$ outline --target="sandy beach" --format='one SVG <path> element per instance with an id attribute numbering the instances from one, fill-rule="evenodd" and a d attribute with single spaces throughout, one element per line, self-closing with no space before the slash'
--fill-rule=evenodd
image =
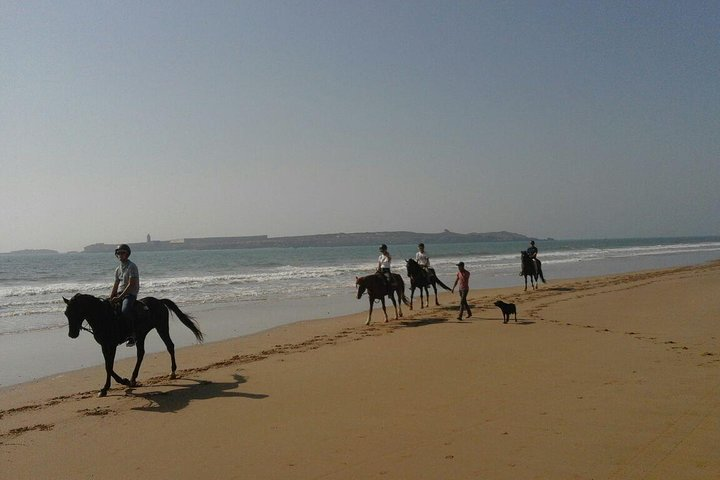
<path id="1" fill-rule="evenodd" d="M 104 478 L 333 479 L 364 478 L 421 479 L 720 479 L 720 345 L 720 297 L 720 261 L 703 265 L 591 278 L 554 281 L 526 293 L 520 287 L 471 291 L 472 319 L 457 321 L 458 297 L 447 293 L 440 296 L 441 306 L 427 309 L 404 310 L 404 318 L 384 323 L 377 307 L 370 326 L 365 326 L 367 300 L 358 301 L 359 314 L 297 323 L 235 339 L 180 349 L 177 355 L 181 378 L 169 381 L 169 357 L 162 353 L 146 356 L 136 389 L 114 385 L 106 398 L 95 397 L 105 378 L 98 366 L 0 390 L 0 477 L 10 479 L 77 479 Z M 517 304 L 519 320 L 505 324 L 493 302 L 498 299 Z M 120 360 L 116 365 L 117 372 L 129 376 L 133 359 Z"/>

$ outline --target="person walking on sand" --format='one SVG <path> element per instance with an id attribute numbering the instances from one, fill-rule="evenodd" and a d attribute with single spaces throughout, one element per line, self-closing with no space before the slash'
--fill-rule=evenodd
<path id="1" fill-rule="evenodd" d="M 391 256 L 387 248 L 387 244 L 383 244 L 379 247 L 380 253 L 378 259 L 377 272 L 385 279 L 386 287 L 390 292 L 392 279 L 391 272 Z"/>
<path id="2" fill-rule="evenodd" d="M 455 287 L 459 284 L 460 306 L 460 310 L 457 319 L 462 320 L 463 311 L 467 310 L 467 318 L 471 318 L 471 312 L 469 304 L 467 302 L 467 297 L 469 290 L 469 282 L 470 272 L 465 269 L 464 262 L 460 262 L 457 264 L 458 270 L 454 284 L 450 292 L 454 292 Z"/>
<path id="3" fill-rule="evenodd" d="M 137 298 L 139 291 L 139 270 L 135 263 L 129 260 L 131 249 L 127 244 L 120 244 L 115 250 L 115 255 L 120 262 L 115 271 L 115 279 L 110 296 L 110 302 L 115 303 L 122 302 L 121 311 L 121 318 L 126 324 L 130 326 L 131 334 L 128 338 L 127 346 L 131 347 L 135 345 L 133 306 Z"/>

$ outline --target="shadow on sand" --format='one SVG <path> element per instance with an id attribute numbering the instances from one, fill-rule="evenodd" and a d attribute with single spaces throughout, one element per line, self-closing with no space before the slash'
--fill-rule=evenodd
<path id="1" fill-rule="evenodd" d="M 514 320 L 510 320 L 507 324 L 508 325 L 512 324 L 517 325 L 531 325 L 537 323 L 534 321 L 524 320 L 520 320 L 516 322 Z"/>
<path id="2" fill-rule="evenodd" d="M 146 406 L 132 408 L 135 410 L 164 413 L 176 412 L 188 406 L 191 401 L 227 397 L 232 397 L 254 399 L 264 399 L 269 395 L 230 391 L 247 382 L 245 377 L 235 374 L 233 382 L 217 383 L 208 381 L 188 379 L 184 380 L 192 383 L 184 385 L 171 384 L 166 386 L 175 388 L 169 391 L 154 391 L 139 393 L 133 393 L 134 396 L 144 398 L 150 403 Z"/>
<path id="3" fill-rule="evenodd" d="M 425 318 L 421 319 L 401 321 L 400 324 L 406 327 L 418 327 L 435 324 L 442 323 L 446 323 L 448 320 L 441 318 Z"/>

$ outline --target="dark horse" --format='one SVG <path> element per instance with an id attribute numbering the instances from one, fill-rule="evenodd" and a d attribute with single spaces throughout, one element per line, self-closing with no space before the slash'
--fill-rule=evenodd
<path id="1" fill-rule="evenodd" d="M 137 361 L 130 380 L 120 377 L 113 369 L 115 355 L 117 346 L 125 341 L 130 333 L 129 326 L 120 320 L 113 310 L 113 305 L 108 301 L 89 295 L 78 293 L 69 300 L 63 297 L 66 304 L 65 314 L 69 323 L 69 338 L 78 338 L 84 320 L 88 322 L 90 331 L 97 342 L 101 346 L 105 362 L 106 381 L 99 394 L 100 398 L 106 396 L 112 377 L 116 382 L 128 386 L 135 386 L 140 367 L 145 353 L 144 342 L 147 335 L 152 329 L 156 329 L 171 357 L 171 378 L 175 378 L 176 366 L 174 346 L 169 334 L 169 312 L 172 311 L 193 333 L 199 342 L 203 342 L 203 335 L 192 317 L 182 312 L 172 300 L 146 297 L 135 302 L 134 306 Z"/>
<path id="2" fill-rule="evenodd" d="M 385 302 L 385 296 L 389 296 L 395 309 L 395 319 L 398 320 L 398 304 L 395 299 L 395 295 L 397 295 L 398 302 L 403 302 L 409 306 L 409 303 L 404 293 L 404 283 L 400 274 L 392 274 L 393 282 L 388 290 L 385 278 L 379 274 L 375 274 L 362 277 L 356 277 L 357 295 L 358 300 L 367 291 L 369 299 L 369 311 L 366 325 L 370 324 L 374 301 L 378 299 L 381 301 L 386 323 L 388 320 Z M 402 308 L 402 303 L 399 304 L 399 317 L 403 317 Z"/>
<path id="3" fill-rule="evenodd" d="M 410 279 L 410 289 L 411 293 L 410 300 L 410 308 L 412 311 L 412 306 L 415 288 L 419 289 L 421 301 L 421 309 L 429 305 L 429 286 L 432 286 L 435 293 L 435 304 L 440 305 L 437 299 L 437 289 L 436 284 L 438 284 L 447 291 L 451 291 L 451 289 L 436 277 L 434 269 L 430 268 L 426 271 L 413 259 L 407 259 L 406 264 L 407 274 Z M 423 288 L 427 299 L 427 305 L 423 304 Z"/>
<path id="4" fill-rule="evenodd" d="M 525 292 L 527 289 L 527 283 L 528 277 L 530 277 L 532 289 L 537 289 L 539 285 L 538 278 L 539 276 L 544 284 L 545 280 L 542 271 L 540 259 L 535 259 L 535 264 L 526 251 L 521 251 L 521 273 L 520 275 L 525 277 Z M 535 267 L 537 264 L 537 270 Z"/>

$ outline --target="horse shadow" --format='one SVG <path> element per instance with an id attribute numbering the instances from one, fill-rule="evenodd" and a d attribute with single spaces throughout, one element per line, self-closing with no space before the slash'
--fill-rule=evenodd
<path id="1" fill-rule="evenodd" d="M 204 380 L 186 379 L 192 383 L 186 385 L 168 384 L 169 387 L 177 387 L 167 391 L 154 391 L 139 393 L 134 393 L 134 396 L 146 399 L 150 403 L 141 407 L 134 407 L 133 410 L 163 413 L 174 413 L 186 407 L 194 400 L 205 400 L 225 397 L 230 398 L 246 398 L 260 400 L 266 398 L 270 395 L 230 391 L 238 388 L 242 384 L 248 382 L 244 376 L 234 374 L 234 381 L 220 383 Z"/>
<path id="2" fill-rule="evenodd" d="M 419 327 L 429 325 L 442 323 L 446 323 L 448 319 L 438 318 L 422 318 L 424 319 L 406 320 L 399 323 L 404 327 Z"/>

